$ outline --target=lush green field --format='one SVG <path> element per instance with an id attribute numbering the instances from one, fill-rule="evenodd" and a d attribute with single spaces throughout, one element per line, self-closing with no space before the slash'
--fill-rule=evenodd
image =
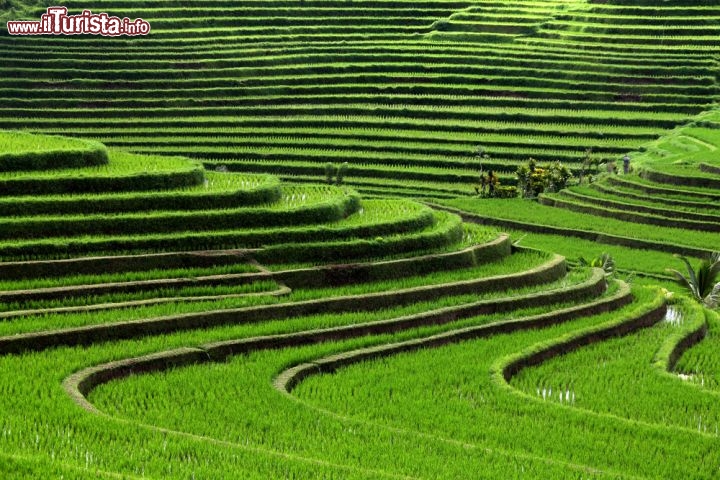
<path id="1" fill-rule="evenodd" d="M 6 20 L 38 20 L 50 4 L 43 0 L 0 1 L 0 478 L 495 479 L 715 479 L 719 466 L 720 315 L 692 300 L 667 272 L 687 256 L 693 268 L 720 246 L 720 112 L 717 108 L 720 7 L 710 1 L 491 0 L 454 1 L 210 0 L 191 2 L 132 0 L 78 1 L 67 6 L 71 15 L 86 9 L 150 22 L 148 36 L 9 35 Z M 542 166 L 559 160 L 573 174 L 567 188 L 530 198 L 479 198 L 479 174 L 493 171 L 505 187 L 517 184 L 516 169 L 532 158 Z M 605 252 L 614 258 L 614 273 L 582 265 Z"/>
<path id="2" fill-rule="evenodd" d="M 516 165 L 530 156 L 542 161 L 560 159 L 577 170 L 588 147 L 603 158 L 618 158 L 708 108 L 716 91 L 712 55 L 717 49 L 713 41 L 720 12 L 709 5 L 622 6 L 565 0 L 478 2 L 305 2 L 301 5 L 282 2 L 225 2 L 188 7 L 139 1 L 102 4 L 131 18 L 141 17 L 152 24 L 152 35 L 109 42 L 97 37 L 3 37 L 0 126 L 94 138 L 135 152 L 190 155 L 210 165 L 224 164 L 239 171 L 266 171 L 288 177 L 322 177 L 324 163 L 350 163 L 347 182 L 359 184 L 378 178 L 425 182 L 471 184 L 478 174 L 478 144 L 490 155 L 483 166 L 500 172 L 508 182 Z M 44 11 L 40 1 L 19 16 L 35 19 Z M 411 185 L 396 185 L 395 191 L 412 195 Z M 80 1 L 71 8 L 94 7 Z"/>

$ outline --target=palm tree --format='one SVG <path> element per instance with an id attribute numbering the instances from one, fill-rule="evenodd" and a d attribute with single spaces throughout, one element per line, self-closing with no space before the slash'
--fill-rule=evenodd
<path id="1" fill-rule="evenodd" d="M 720 270 L 720 252 L 713 252 L 709 260 L 704 260 L 699 264 L 697 271 L 693 269 L 686 257 L 678 256 L 685 264 L 687 271 L 687 276 L 676 270 L 672 269 L 668 269 L 669 272 L 673 273 L 680 285 L 687 287 L 695 299 L 710 308 L 717 308 L 720 303 Z"/>

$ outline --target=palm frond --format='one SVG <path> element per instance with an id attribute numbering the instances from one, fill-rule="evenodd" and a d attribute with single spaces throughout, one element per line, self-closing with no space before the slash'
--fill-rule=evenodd
<path id="1" fill-rule="evenodd" d="M 709 272 L 710 278 L 710 282 L 713 283 L 717 282 L 720 278 L 718 278 L 720 275 L 720 251 L 716 251 L 711 254 L 711 256 L 709 261 L 710 265 Z"/>
<path id="2" fill-rule="evenodd" d="M 720 282 L 718 282 L 713 288 L 709 294 L 705 298 L 703 303 L 709 308 L 717 308 L 720 304 Z"/>
<path id="3" fill-rule="evenodd" d="M 609 276 L 615 273 L 615 264 L 614 260 L 610 254 L 604 253 L 601 257 L 601 263 L 600 267 L 605 271 L 606 276 Z"/>
<path id="4" fill-rule="evenodd" d="M 674 275 L 676 279 L 677 283 L 684 287 L 688 288 L 689 290 L 693 291 L 692 285 L 689 279 L 682 273 L 675 269 L 666 269 L 666 271 Z"/>
<path id="5" fill-rule="evenodd" d="M 710 262 L 714 264 L 719 263 L 720 263 L 720 251 L 713 251 L 710 257 Z"/>
<path id="6" fill-rule="evenodd" d="M 691 285 L 694 292 L 699 298 L 699 289 L 697 288 L 699 285 L 698 278 L 692 266 L 687 258 L 680 256 L 680 260 L 685 264 L 688 274 L 688 278 L 689 282 L 687 282 Z"/>

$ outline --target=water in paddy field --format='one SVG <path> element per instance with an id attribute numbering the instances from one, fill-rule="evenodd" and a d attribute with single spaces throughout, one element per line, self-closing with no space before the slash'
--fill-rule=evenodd
<path id="1" fill-rule="evenodd" d="M 683 320 L 683 315 L 681 310 L 674 306 L 671 305 L 667 307 L 667 311 L 665 316 L 663 320 L 668 323 L 672 325 L 678 325 L 682 324 Z"/>
<path id="2" fill-rule="evenodd" d="M 542 387 L 538 386 L 536 389 L 537 396 L 541 398 L 546 401 L 550 401 L 555 400 L 562 404 L 574 405 L 575 401 L 575 392 L 568 388 L 564 388 L 556 389 L 556 393 L 553 397 L 553 391 L 552 387 Z"/>

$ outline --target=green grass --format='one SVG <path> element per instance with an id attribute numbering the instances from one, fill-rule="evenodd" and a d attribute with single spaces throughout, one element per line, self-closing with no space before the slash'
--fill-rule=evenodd
<path id="1" fill-rule="evenodd" d="M 102 143 L 95 141 L 74 139 L 43 135 L 39 136 L 24 132 L 8 131 L 0 131 L 0 173 L 11 171 L 34 171 L 41 170 L 106 165 L 108 161 L 108 154 L 106 148 Z"/>
<path id="2" fill-rule="evenodd" d="M 511 2 L 315 1 L 149 2 L 103 2 L 108 14 L 149 19 L 154 33 L 145 37 L 0 36 L 0 255 L 7 260 L 242 247 L 237 265 L 84 275 L 58 275 L 0 282 L 0 291 L 253 272 L 249 258 L 274 271 L 318 265 L 342 264 L 316 272 L 321 288 L 292 284 L 293 291 L 278 295 L 276 282 L 151 288 L 3 304 L 0 309 L 69 309 L 8 314 L 0 322 L 0 336 L 33 333 L 39 351 L 0 356 L 0 392 L 0 476 L 10 478 L 453 478 L 714 478 L 717 468 L 717 316 L 688 305 L 664 269 L 681 267 L 674 246 L 710 250 L 720 243 L 719 234 L 655 226 L 578 213 L 518 200 L 472 199 L 481 164 L 514 185 L 514 169 L 530 156 L 542 163 L 560 160 L 576 173 L 588 148 L 601 163 L 631 154 L 634 173 L 653 170 L 673 175 L 680 185 L 622 175 L 600 179 L 610 189 L 574 188 L 595 204 L 622 202 L 622 208 L 683 216 L 720 213 L 718 189 L 693 187 L 718 175 L 700 171 L 700 164 L 718 165 L 717 64 L 720 9 L 708 3 L 555 0 Z M 351 284 L 332 287 L 351 263 L 451 252 L 495 239 L 498 228 L 462 224 L 457 216 L 391 197 L 433 198 L 484 217 L 568 229 L 567 236 L 509 231 L 520 245 L 565 255 L 570 263 L 610 252 L 623 279 L 634 271 L 633 303 L 611 312 L 580 317 L 551 327 L 503 334 L 366 361 L 304 379 L 289 396 L 272 387 L 277 376 L 293 366 L 339 354 L 504 322 L 519 326 L 528 315 L 562 315 L 562 309 L 611 298 L 625 291 L 617 282 L 596 299 L 577 292 L 600 273 L 574 268 L 565 278 L 526 288 L 510 280 L 450 294 L 448 285 L 526 272 L 547 264 L 554 256 L 524 250 L 455 270 L 456 260 L 392 271 L 361 268 Z M 210 341 L 241 341 L 269 335 L 302 335 L 331 327 L 362 335 L 349 340 L 304 338 L 317 344 L 255 351 L 218 362 L 134 375 L 101 385 L 89 397 L 108 417 L 84 412 L 61 386 L 78 370 L 180 347 L 206 348 Z M 517 358 L 630 321 L 662 304 L 655 284 L 673 290 L 685 318 L 587 346 L 523 369 L 507 384 L 500 370 Z M 201 325 L 173 333 L 131 331 L 133 341 L 88 334 L 98 340 L 79 347 L 52 347 L 51 332 L 74 327 L 96 327 L 95 333 L 120 322 L 180 317 L 238 309 L 224 326 Z M 336 299 L 351 295 L 349 304 L 259 321 L 240 309 Z M 692 375 L 686 382 L 666 371 L 676 342 L 707 320 L 709 335 L 680 359 L 677 370 Z M 378 335 L 369 323 L 439 312 L 451 323 L 428 326 L 406 323 L 402 332 Z M 0 0 L 1 20 L 38 19 L 45 9 L 34 0 Z M 326 162 L 349 167 L 342 187 L 322 185 Z M 510 311 L 464 318 L 461 309 L 480 300 Z M 649 242 L 646 250 L 602 243 L 604 234 Z M 92 166 L 79 153 L 85 148 L 110 155 L 108 165 Z M 152 305 L 137 302 L 180 295 L 190 298 Z M 536 301 L 561 292 L 567 301 Z M 82 0 L 70 12 L 97 7 Z M 76 331 L 66 343 L 83 342 L 84 334 Z M 19 131 L 72 137 L 32 137 Z M 212 172 L 219 164 L 241 173 Z M 582 229 L 589 241 L 571 236 Z M 361 203 L 350 187 L 366 195 Z"/>
<path id="3" fill-rule="evenodd" d="M 87 213 L 83 215 L 61 214 L 50 216 L 41 215 L 26 217 L 20 216 L 0 221 L 3 231 L 0 235 L 3 239 L 66 237 L 97 234 L 114 235 L 173 232 L 193 229 L 199 231 L 211 229 L 219 230 L 232 228 L 237 225 L 259 228 L 266 225 L 285 226 L 296 226 L 341 220 L 344 216 L 353 214 L 359 201 L 355 196 L 346 194 L 342 190 L 325 187 L 289 187 L 279 202 L 261 205 L 235 207 L 231 201 L 215 210 L 204 209 L 195 211 L 173 210 L 174 202 L 163 210 L 161 204 L 155 204 L 162 210 L 109 214 Z"/>
<path id="4" fill-rule="evenodd" d="M 111 151 L 109 156 L 110 160 L 108 165 L 64 170 L 56 172 L 0 172 L 0 181 L 29 179 L 50 180 L 61 178 L 106 177 L 128 176 L 142 174 L 152 174 L 171 173 L 179 171 L 190 171 L 197 168 L 197 163 L 181 157 L 140 156 L 120 151 Z"/>
<path id="5" fill-rule="evenodd" d="M 27 132 L 13 131 L 0 131 L 0 151 L 3 155 L 8 154 L 19 155 L 27 153 L 33 153 L 68 150 L 76 151 L 81 150 L 89 150 L 97 147 L 97 143 L 84 140 L 58 136 L 42 135 L 35 135 Z"/>
<path id="6" fill-rule="evenodd" d="M 614 416 L 593 414 L 560 403 L 538 400 L 534 384 L 531 397 L 517 394 L 513 389 L 500 387 L 492 374 L 500 360 L 538 342 L 555 339 L 568 332 L 566 325 L 537 332 L 530 332 L 470 341 L 461 344 L 397 355 L 388 359 L 365 362 L 342 369 L 332 375 L 314 376 L 304 381 L 294 392 L 299 398 L 316 408 L 317 412 L 332 412 L 355 420 L 361 425 L 381 425 L 427 435 L 428 441 L 439 438 L 522 452 L 603 471 L 650 476 L 704 470 L 701 454 L 689 447 L 705 448 L 714 441 L 703 435 L 665 426 L 661 420 L 657 424 L 626 422 Z M 638 386 L 629 385 L 623 390 L 605 392 L 608 398 L 614 395 L 616 408 L 622 410 L 624 402 L 617 402 L 617 397 L 632 401 Z M 594 325 L 611 322 L 627 314 L 613 314 L 596 317 Z M 658 375 L 649 364 L 634 363 L 635 368 L 647 371 L 650 377 Z M 606 436 L 613 455 L 597 451 Z M 660 416 L 665 408 L 656 402 L 648 408 Z M 623 449 L 615 450 L 612 442 L 627 436 Z M 671 461 L 671 457 L 684 458 L 696 456 L 699 462 Z M 646 432 L 642 442 L 631 440 L 641 431 Z M 592 323 L 574 323 L 574 329 L 585 328 Z M 594 406 L 596 399 L 591 396 L 583 400 Z M 626 308 L 624 312 L 637 311 L 636 305 Z M 655 450 L 662 444 L 662 454 Z M 588 382 L 597 376 L 591 373 Z M 633 355 L 631 348 L 626 354 Z M 597 362 L 592 368 L 597 371 Z"/>
<path id="7" fill-rule="evenodd" d="M 298 302 L 336 297 L 374 293 L 391 292 L 395 290 L 454 282 L 521 272 L 540 265 L 548 260 L 548 256 L 529 253 L 516 255 L 502 260 L 475 267 L 448 272 L 439 272 L 420 276 L 341 287 L 312 289 L 298 289 L 283 298 L 267 297 L 258 297 L 232 298 L 176 304 L 165 304 L 128 308 L 121 311 L 112 310 L 101 312 L 58 314 L 49 315 L 41 314 L 30 314 L 21 319 L 4 322 L 0 322 L 0 335 L 10 335 L 19 333 L 113 323 L 124 321 L 150 319 L 162 316 L 225 310 L 284 302 Z M 66 300 L 59 302 L 44 302 L 36 306 L 53 308 L 77 304 L 77 301 Z M 481 294 L 475 294 L 462 296 L 446 305 L 465 303 L 483 298 Z M 435 304 L 426 301 L 412 312 L 417 313 L 427 309 L 429 305 L 435 305 L 432 309 L 441 307 L 436 300 Z M 569 280 L 582 277 L 583 273 L 578 273 Z M 95 299 L 85 298 L 86 303 L 93 303 Z M 282 325 L 286 322 L 280 321 L 277 325 Z"/>
<path id="8" fill-rule="evenodd" d="M 365 202 L 364 206 L 353 215 L 325 224 L 289 226 L 276 226 L 229 229 L 227 225 L 219 223 L 218 230 L 213 230 L 211 225 L 198 231 L 192 222 L 182 223 L 176 228 L 164 233 L 151 233 L 92 235 L 82 232 L 78 236 L 17 240 L 6 240 L 0 243 L 0 250 L 5 261 L 12 259 L 26 259 L 30 255 L 53 257 L 61 253 L 98 255 L 104 253 L 114 254 L 185 250 L 258 248 L 316 242 L 348 242 L 370 238 L 383 240 L 387 235 L 390 242 L 402 240 L 405 234 L 418 233 L 432 234 L 451 228 L 457 219 L 447 215 L 434 214 L 427 207 L 405 200 L 379 200 Z M 289 206 L 302 202 L 301 198 L 286 198 Z"/>
<path id="9" fill-rule="evenodd" d="M 51 195 L 29 195 L 0 197 L 0 214 L 5 217 L 15 217 L 25 215 L 50 215 L 60 213 L 66 215 L 85 213 L 96 214 L 103 213 L 108 214 L 124 212 L 159 210 L 196 210 L 216 208 L 227 208 L 270 203 L 279 199 L 282 195 L 278 178 L 267 176 L 230 175 L 211 172 L 205 172 L 206 183 L 188 186 L 170 190 L 137 192 Z"/>
<path id="10" fill-rule="evenodd" d="M 0 303 L 0 312 L 23 312 L 21 316 L 25 317 L 41 315 L 47 317 L 50 312 L 36 312 L 40 310 L 105 305 L 97 310 L 127 308 L 132 307 L 134 303 L 145 303 L 149 305 L 157 303 L 171 303 L 176 309 L 179 304 L 190 302 L 218 302 L 226 298 L 241 298 L 246 295 L 269 294 L 279 291 L 279 287 L 274 281 L 257 281 L 238 285 L 204 286 L 192 286 L 176 288 L 169 287 L 163 288 L 146 289 L 131 293 L 110 293 L 101 295 L 83 296 L 77 296 L 69 294 L 61 300 L 30 301 L 6 303 Z M 120 313 L 117 318 L 122 318 Z"/>
<path id="11" fill-rule="evenodd" d="M 342 370 L 332 377 L 316 377 L 306 380 L 296 392 L 303 402 L 310 400 L 315 408 L 301 408 L 281 396 L 269 395 L 268 379 L 284 367 L 330 354 L 369 345 L 439 332 L 439 328 L 425 329 L 387 338 L 369 337 L 361 343 L 356 341 L 257 353 L 233 358 L 230 363 L 183 368 L 166 373 L 135 377 L 103 386 L 91 395 L 91 400 L 102 409 L 125 418 L 141 418 L 144 423 L 220 438 L 232 442 L 245 438 L 249 443 L 329 460 L 344 457 L 351 467 L 363 464 L 344 453 L 358 442 L 368 444 L 363 450 L 371 450 L 382 443 L 385 454 L 377 453 L 374 467 L 388 473 L 419 474 L 421 469 L 437 478 L 453 478 L 460 474 L 459 469 L 472 468 L 484 478 L 490 478 L 505 469 L 505 475 L 519 458 L 527 472 L 561 479 L 560 467 L 584 470 L 582 462 L 607 468 L 627 460 L 627 456 L 598 456 L 578 437 L 560 440 L 567 432 L 549 428 L 540 436 L 531 434 L 529 417 L 517 417 L 518 410 L 528 413 L 546 411 L 552 418 L 533 415 L 533 422 L 560 422 L 569 424 L 582 421 L 581 414 L 560 420 L 565 413 L 532 404 L 523 405 L 502 389 L 493 391 L 486 370 L 488 364 L 509 349 L 518 347 L 518 336 L 523 344 L 615 318 L 618 314 L 593 318 L 548 330 L 508 336 L 509 346 L 502 336 L 471 343 L 489 346 L 486 350 L 472 352 L 473 361 L 448 354 L 468 347 L 443 347 L 445 374 L 439 374 L 438 361 L 426 362 L 423 357 L 435 356 L 433 349 Z M 210 384 L 218 377 L 233 379 L 228 390 L 209 396 Z M 599 422 L 614 434 L 630 437 L 636 430 L 608 421 Z M 582 457 L 571 461 L 558 450 L 572 442 Z M 233 418 L 221 429 L 199 419 L 209 417 Z M 521 442 L 526 450 L 518 457 L 511 454 L 510 442 Z M 483 392 L 470 398 L 460 394 L 471 385 Z M 381 370 L 368 383 L 365 372 L 377 364 Z M 492 321 L 492 317 L 472 319 L 465 324 L 477 324 Z M 326 381 L 332 381 L 331 393 L 320 398 Z M 187 406 L 182 417 L 171 406 L 179 403 Z M 645 471 L 656 471 L 671 462 L 659 466 L 649 461 Z M 539 451 L 554 442 L 560 442 L 552 453 Z M 449 453 L 456 448 L 463 449 L 462 460 Z M 631 453 L 643 452 L 641 444 L 630 442 L 633 446 Z M 680 443 L 673 443 L 672 455 L 680 455 Z M 236 398 L 232 411 L 226 409 L 229 397 Z M 398 365 L 405 360 L 414 360 L 408 369 Z M 490 410 L 483 398 L 500 406 Z M 533 312 L 529 310 L 516 312 L 519 317 Z M 298 431 L 303 431 L 302 442 L 297 441 Z M 643 459 L 653 458 L 648 448 Z M 624 311 L 628 314 L 637 309 L 637 305 Z M 328 408 L 339 413 L 339 417 L 327 412 Z M 361 370 L 361 386 L 355 374 Z M 264 402 L 254 401 L 259 397 L 269 398 Z M 417 416 L 418 410 L 430 414 Z M 486 457 L 489 446 L 492 460 Z M 387 436 L 394 440 L 378 441 Z M 346 435 L 350 427 L 354 435 Z M 472 375 L 463 374 L 470 368 Z"/>
<path id="12" fill-rule="evenodd" d="M 582 257 L 589 261 L 599 256 L 603 253 L 609 253 L 616 262 L 616 268 L 627 274 L 631 272 L 647 273 L 655 275 L 669 275 L 665 268 L 677 268 L 680 264 L 677 258 L 672 254 L 655 251 L 630 248 L 607 244 L 599 244 L 593 241 L 557 235 L 544 234 L 508 229 L 503 229 L 510 233 L 512 241 L 517 241 L 519 245 L 547 251 L 554 251 L 564 256 L 570 260 L 576 262 Z M 690 259 L 694 262 L 699 262 L 699 259 Z"/>
<path id="13" fill-rule="evenodd" d="M 204 268 L 157 269 L 141 271 L 106 274 L 60 276 L 52 278 L 40 278 L 6 281 L 0 281 L 0 291 L 23 290 L 32 289 L 64 287 L 82 285 L 153 280 L 167 278 L 194 278 L 215 275 L 254 273 L 258 272 L 258 267 L 243 262 L 231 265 L 226 265 Z"/>
<path id="14" fill-rule="evenodd" d="M 646 423 L 705 433 L 711 436 L 718 436 L 720 423 L 714 395 L 705 394 L 688 385 L 675 375 L 668 374 L 661 369 L 648 368 L 658 361 L 659 352 L 669 337 L 690 332 L 705 323 L 705 317 L 700 307 L 678 308 L 681 316 L 679 320 L 662 322 L 655 326 L 632 335 L 589 346 L 545 363 L 538 367 L 524 370 L 512 381 L 512 385 L 529 395 L 541 397 L 543 391 L 552 389 L 553 395 L 548 395 L 544 398 L 549 402 L 567 403 L 568 391 L 574 400 L 571 405 L 578 410 L 587 410 Z M 563 392 L 563 401 L 559 399 L 559 392 Z"/>
<path id="15" fill-rule="evenodd" d="M 329 461 L 335 456 L 338 435 L 347 428 L 345 420 L 338 424 L 332 417 L 318 416 L 316 411 L 294 408 L 294 403 L 290 403 L 276 394 L 271 396 L 272 400 L 263 407 L 253 399 L 271 392 L 268 380 L 278 369 L 310 357 L 347 349 L 356 346 L 376 344 L 378 342 L 413 337 L 421 333 L 429 333 L 440 329 L 434 328 L 389 337 L 370 337 L 360 340 L 318 346 L 277 352 L 257 352 L 247 358 L 248 364 L 243 356 L 227 365 L 218 365 L 210 370 L 200 367 L 180 370 L 170 375 L 179 376 L 181 384 L 187 382 L 185 375 L 198 375 L 202 369 L 206 374 L 214 376 L 215 372 L 237 378 L 232 372 L 236 365 L 240 366 L 240 375 L 247 380 L 240 383 L 235 381 L 231 382 L 239 388 L 241 384 L 246 393 L 241 397 L 252 403 L 234 410 L 239 414 L 244 411 L 253 410 L 252 418 L 245 417 L 248 421 L 239 422 L 239 417 L 230 416 L 238 420 L 229 423 L 237 428 L 229 426 L 223 434 L 201 426 L 191 420 L 196 417 L 194 411 L 184 418 L 193 423 L 177 424 L 172 417 L 166 416 L 162 425 L 172 428 L 178 427 L 200 434 L 207 434 L 234 442 L 239 438 L 247 439 L 249 444 L 279 449 Z M 465 451 L 465 460 L 460 460 L 463 465 L 444 466 L 444 462 L 422 458 L 415 455 L 382 455 L 377 458 L 387 458 L 374 468 L 393 465 L 405 471 L 414 471 L 418 468 L 430 469 L 437 474 L 450 467 L 451 475 L 458 472 L 457 468 L 468 468 L 466 464 L 484 460 L 484 454 L 479 460 L 475 454 L 468 456 Z M 345 440 L 360 444 L 368 442 L 365 431 L 369 427 L 370 432 L 383 438 L 389 435 L 394 438 L 394 442 L 382 442 L 384 450 L 394 443 L 393 450 L 398 447 L 416 451 L 416 447 L 411 448 L 407 441 L 414 438 L 415 442 L 427 443 L 428 439 L 419 437 L 393 434 L 380 426 L 363 426 L 354 421 L 349 421 L 356 434 Z M 124 416 L 134 410 L 132 403 L 122 402 L 115 392 L 117 388 L 125 389 L 127 384 L 123 382 L 109 385 L 97 391 L 91 398 L 103 408 L 108 408 Z M 164 411 L 163 406 L 174 404 L 174 400 L 163 402 L 155 401 L 156 393 L 143 387 L 152 377 L 139 376 L 136 381 L 141 383 L 143 403 L 152 410 L 145 410 L 142 417 L 145 422 L 153 423 L 155 408 Z M 303 436 L 303 442 L 292 441 L 294 426 L 310 422 L 315 426 L 308 436 Z M 438 442 L 435 448 L 442 452 L 441 458 L 457 447 Z M 214 402 L 208 403 L 208 399 L 202 402 L 207 415 L 215 415 Z M 283 415 L 264 415 L 265 407 L 283 413 Z M 369 448 L 381 444 L 376 439 L 368 443 Z M 164 389 L 156 392 L 158 396 L 166 398 Z M 167 378 L 165 385 L 175 384 L 173 379 Z M 111 401 L 117 407 L 111 408 L 104 399 Z M 423 462 L 420 466 L 416 465 L 412 466 L 407 462 Z M 266 419 L 258 424 L 251 418 Z M 359 464 L 354 460 L 347 466 L 352 467 Z M 325 447 L 319 450 L 318 440 Z M 240 365 L 247 365 L 253 369 L 248 370 Z M 134 396 L 120 395 L 129 400 Z M 189 404 L 199 405 L 194 400 L 190 400 Z M 131 392 L 137 391 L 130 384 Z M 193 393 L 185 391 L 190 395 L 194 398 Z M 346 448 L 340 447 L 339 453 Z M 445 458 L 456 458 L 454 455 Z M 341 452 L 342 458 L 347 458 Z"/>
<path id="16" fill-rule="evenodd" d="M 649 207 L 657 210 L 661 215 L 663 212 L 672 213 L 680 213 L 684 212 L 711 215 L 720 215 L 720 204 L 716 209 L 710 204 L 705 203 L 702 207 L 670 206 L 655 202 L 655 198 L 646 196 L 646 200 L 628 199 L 622 196 L 611 193 L 611 191 L 604 191 L 589 187 L 584 186 L 582 187 L 573 187 L 571 191 L 590 198 L 594 202 L 602 202 L 602 200 L 607 200 L 611 202 L 617 202 L 625 204 L 629 208 L 635 205 Z"/>
<path id="17" fill-rule="evenodd" d="M 616 220 L 611 218 L 604 218 L 600 221 L 593 217 L 583 214 L 541 205 L 531 201 L 523 200 L 499 200 L 459 199 L 455 200 L 441 200 L 437 202 L 487 217 L 523 221 L 528 223 L 608 234 L 631 238 L 683 245 L 707 249 L 711 249 L 720 242 L 720 235 L 715 233 L 690 231 L 682 229 L 638 224 Z"/>
<path id="18" fill-rule="evenodd" d="M 720 360 L 717 355 L 718 331 L 720 327 L 720 319 L 717 312 L 705 311 L 708 328 L 708 332 L 705 339 L 685 352 L 679 360 L 677 367 L 677 371 L 685 375 L 688 382 L 710 392 L 717 393 L 720 388 L 720 368 L 717 367 Z"/>

